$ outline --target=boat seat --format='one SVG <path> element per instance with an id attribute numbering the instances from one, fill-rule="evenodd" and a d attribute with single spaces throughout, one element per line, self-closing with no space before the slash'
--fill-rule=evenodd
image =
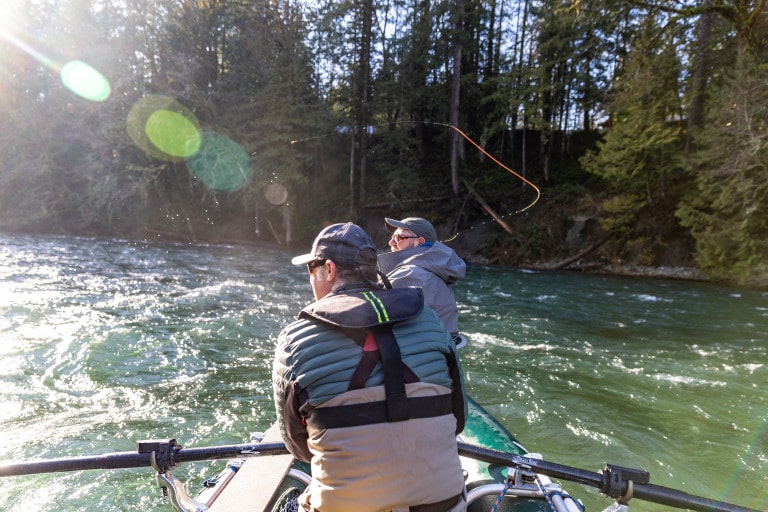
<path id="1" fill-rule="evenodd" d="M 280 485 L 291 466 L 293 459 L 292 454 L 248 457 L 227 486 L 225 491 L 210 505 L 209 512 L 270 512 L 268 508 L 273 500 Z M 282 441 L 276 422 L 268 429 L 262 442 L 278 442 Z"/>

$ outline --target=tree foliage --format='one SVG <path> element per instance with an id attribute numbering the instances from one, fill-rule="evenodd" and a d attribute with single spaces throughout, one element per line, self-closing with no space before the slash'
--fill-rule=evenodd
<path id="1" fill-rule="evenodd" d="M 764 157 L 766 24 L 764 0 L 322 0 L 310 3 L 288 0 L 15 0 L 0 22 L 0 155 L 0 230 L 217 240 L 250 236 L 286 243 L 311 237 L 324 222 L 414 213 L 444 219 L 453 226 L 472 224 L 488 212 L 470 200 L 464 182 L 500 212 L 515 212 L 530 202 L 530 192 L 450 127 L 452 123 L 493 155 L 559 197 L 582 195 L 574 203 L 591 205 L 599 197 L 603 226 L 620 242 L 605 246 L 605 257 L 625 258 L 624 245 L 640 245 L 659 236 L 639 227 L 647 212 L 671 206 L 695 239 L 698 262 L 713 278 L 742 284 L 765 283 L 765 180 Z M 112 94 L 104 101 L 92 101 L 63 84 L 60 71 L 71 61 L 84 61 L 108 79 Z M 187 130 L 193 133 L 177 154 L 161 147 Z M 147 128 L 159 122 L 147 105 L 165 105 L 161 136 Z M 553 241 L 558 230 L 551 225 L 530 227 Z"/>
<path id="2" fill-rule="evenodd" d="M 725 22 L 718 27 L 721 34 L 726 31 L 736 34 L 729 45 L 712 49 L 709 56 L 717 65 L 710 81 L 709 106 L 705 111 L 702 127 L 693 135 L 697 151 L 692 159 L 697 171 L 694 191 L 680 202 L 678 215 L 683 225 L 691 230 L 697 242 L 696 258 L 701 268 L 714 280 L 743 285 L 768 286 L 768 188 L 768 139 L 766 133 L 768 110 L 768 71 L 763 64 L 768 56 L 764 1 L 752 2 L 739 0 L 732 2 L 717 2 L 707 3 Z"/>
<path id="3" fill-rule="evenodd" d="M 728 81 L 716 96 L 719 108 L 711 109 L 707 127 L 696 141 L 700 149 L 697 155 L 698 173 L 694 192 L 681 203 L 678 214 L 683 224 L 691 229 L 697 242 L 697 260 L 702 269 L 715 279 L 735 284 L 768 286 L 768 191 L 768 136 L 765 117 L 768 107 L 768 95 L 766 91 L 768 76 L 764 70 L 735 81 Z"/>
<path id="4" fill-rule="evenodd" d="M 606 203 L 605 227 L 616 234 L 617 242 L 624 243 L 632 239 L 632 227 L 637 224 L 637 216 L 643 209 L 654 208 L 658 198 L 667 194 L 667 183 L 670 174 L 683 174 L 682 155 L 684 144 L 680 128 L 682 107 L 679 92 L 680 63 L 676 50 L 678 46 L 673 37 L 665 37 L 655 18 L 647 17 L 638 28 L 629 59 L 614 83 L 609 107 L 612 113 L 611 128 L 595 150 L 590 151 L 581 159 L 586 171 L 601 177 L 617 195 Z M 678 181 L 680 176 L 671 176 Z"/>

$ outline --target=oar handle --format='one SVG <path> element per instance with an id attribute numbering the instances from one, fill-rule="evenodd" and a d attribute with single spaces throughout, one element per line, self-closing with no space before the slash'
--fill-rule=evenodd
<path id="1" fill-rule="evenodd" d="M 756 510 L 692 495 L 685 492 L 647 483 L 647 473 L 640 471 L 608 465 L 603 473 L 598 473 L 481 447 L 459 442 L 459 454 L 489 463 L 505 465 L 516 468 L 521 467 L 558 479 L 579 483 L 597 488 L 602 493 L 615 498 L 623 497 L 627 500 L 632 497 L 673 507 L 706 512 L 760 512 Z M 640 476 L 640 482 L 623 479 L 620 472 L 611 472 L 617 469 L 626 471 L 630 474 Z"/>
<path id="2" fill-rule="evenodd" d="M 164 471 L 173 467 L 178 463 L 208 460 L 289 453 L 283 443 L 261 443 L 230 445 L 184 449 L 172 440 L 154 442 L 165 446 L 166 450 L 150 450 L 142 452 L 122 452 L 93 456 L 67 458 L 0 464 L 0 477 L 97 469 L 114 469 L 144 467 L 152 466 Z M 140 450 L 146 450 L 147 442 L 138 442 Z M 161 458 L 158 453 L 164 453 Z"/>

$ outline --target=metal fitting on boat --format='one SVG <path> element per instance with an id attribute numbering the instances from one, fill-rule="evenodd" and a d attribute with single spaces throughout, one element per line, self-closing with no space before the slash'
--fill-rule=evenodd
<path id="1" fill-rule="evenodd" d="M 158 485 L 163 489 L 164 494 L 168 493 L 171 503 L 176 510 L 187 512 L 208 512 L 208 507 L 189 496 L 182 482 L 175 478 L 169 471 L 165 473 L 158 473 L 156 477 Z"/>

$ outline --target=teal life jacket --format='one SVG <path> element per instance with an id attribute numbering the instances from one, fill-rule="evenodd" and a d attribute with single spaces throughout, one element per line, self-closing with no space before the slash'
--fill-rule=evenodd
<path id="1" fill-rule="evenodd" d="M 405 384 L 420 381 L 419 377 L 403 362 L 398 342 L 393 332 L 393 325 L 413 319 L 421 313 L 424 306 L 423 294 L 419 288 L 407 288 L 382 290 L 366 289 L 350 290 L 344 287 L 300 311 L 299 319 L 313 319 L 338 329 L 363 349 L 362 356 L 349 383 L 348 390 L 361 389 L 378 364 L 382 364 L 386 401 L 333 407 L 303 408 L 306 412 L 303 421 L 317 428 L 336 428 L 438 416 L 453 413 L 457 420 L 457 433 L 463 430 L 465 422 L 463 388 L 455 351 L 450 349 L 446 355 L 446 363 L 453 383 L 451 396 L 407 398 Z"/>

